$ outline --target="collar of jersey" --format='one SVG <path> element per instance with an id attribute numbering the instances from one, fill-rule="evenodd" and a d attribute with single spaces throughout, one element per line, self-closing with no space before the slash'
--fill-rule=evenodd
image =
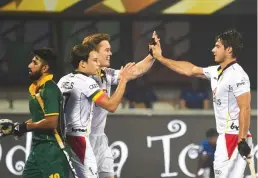
<path id="1" fill-rule="evenodd" d="M 222 70 L 220 65 L 217 70 L 218 72 L 218 81 L 219 79 L 222 75 L 225 70 L 234 64 L 238 62 L 234 61 L 230 63 L 223 69 Z"/>
<path id="2" fill-rule="evenodd" d="M 100 69 L 97 73 L 97 75 L 101 80 L 102 84 L 104 79 L 105 81 L 106 79 L 106 71 L 105 73 L 104 69 Z"/>
<path id="3" fill-rule="evenodd" d="M 89 76 L 85 73 L 78 71 L 74 71 L 73 74 L 80 74 L 84 75 L 88 77 Z"/>
<path id="4" fill-rule="evenodd" d="M 43 76 L 38 80 L 32 83 L 29 88 L 29 91 L 32 96 L 34 96 L 39 88 L 43 85 L 48 81 L 53 79 L 53 74 L 43 74 Z"/>

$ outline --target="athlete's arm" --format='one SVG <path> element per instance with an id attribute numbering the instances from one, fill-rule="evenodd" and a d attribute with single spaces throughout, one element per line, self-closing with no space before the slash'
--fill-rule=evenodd
<path id="1" fill-rule="evenodd" d="M 110 98 L 102 91 L 98 91 L 98 93 L 94 94 L 93 95 L 92 99 L 96 104 L 110 112 L 115 112 L 119 104 L 120 104 L 124 94 L 127 82 L 126 80 L 121 78 L 119 81 L 118 87 L 117 88 L 115 92 Z"/>
<path id="2" fill-rule="evenodd" d="M 27 128 L 28 130 L 45 129 L 56 129 L 58 125 L 58 121 L 60 110 L 61 96 L 60 91 L 56 85 L 49 85 L 45 84 L 48 86 L 46 86 L 42 95 L 42 102 L 44 105 L 44 107 L 42 109 L 44 113 L 44 118 L 41 120 L 37 122 L 32 122 L 27 123 Z"/>
<path id="3" fill-rule="evenodd" d="M 238 72 L 232 74 L 232 79 L 229 84 L 232 89 L 233 93 L 236 98 L 239 109 L 240 109 L 239 114 L 239 139 L 244 138 L 248 137 L 247 136 L 250 125 L 250 116 L 251 108 L 250 104 L 251 100 L 250 87 L 250 81 L 248 76 L 242 73 Z"/>
<path id="4" fill-rule="evenodd" d="M 239 139 L 246 138 L 247 138 L 248 131 L 250 126 L 250 118 L 251 108 L 250 106 L 251 96 L 250 92 L 247 92 L 239 96 L 237 96 L 237 102 L 240 109 L 239 116 Z"/>
<path id="5" fill-rule="evenodd" d="M 126 87 L 127 82 L 129 81 L 133 74 L 133 72 L 132 71 L 135 64 L 134 63 L 130 63 L 126 65 L 125 68 L 121 68 L 120 73 L 120 78 L 119 83 L 115 92 L 110 98 L 105 94 L 101 91 L 98 91 L 92 94 L 91 97 L 95 103 L 99 105 L 101 107 L 109 111 L 110 112 L 115 112 L 123 97 Z"/>
<path id="6" fill-rule="evenodd" d="M 166 58 L 161 55 L 160 56 L 156 56 L 154 57 L 162 63 L 162 64 L 166 66 L 170 69 L 180 74 L 188 76 L 192 76 L 205 78 L 203 71 L 204 70 L 200 67 L 196 66 L 191 63 L 187 61 L 178 61 L 171 59 Z"/>
<path id="7" fill-rule="evenodd" d="M 147 56 L 142 60 L 136 64 L 133 70 L 133 74 L 131 80 L 135 79 L 145 74 L 152 66 L 155 61 L 155 59 L 150 55 Z M 119 74 L 118 78 L 120 76 Z"/>
<path id="8" fill-rule="evenodd" d="M 58 125 L 58 115 L 51 115 L 53 116 L 48 116 L 41 120 L 37 122 L 30 122 L 28 123 L 27 121 L 27 128 L 28 130 L 43 129 L 56 129 Z"/>
<path id="9" fill-rule="evenodd" d="M 166 58 L 162 56 L 162 52 L 159 40 L 156 40 L 156 45 L 152 45 L 150 46 L 153 52 L 153 54 L 154 58 L 170 69 L 180 74 L 188 76 L 192 76 L 205 78 L 205 76 L 201 67 L 196 66 L 191 63 L 187 61 L 178 61 L 171 59 Z"/>
<path id="10" fill-rule="evenodd" d="M 135 79 L 142 76 L 143 75 L 150 69 L 155 61 L 155 57 L 154 59 L 150 54 L 148 55 L 144 58 L 144 59 L 137 63 L 133 69 L 133 74 L 131 80 Z M 156 32 L 154 31 L 152 35 L 152 39 L 153 38 L 156 40 L 154 41 L 158 41 L 158 38 Z M 118 78 L 119 80 L 119 76 L 118 74 Z"/>

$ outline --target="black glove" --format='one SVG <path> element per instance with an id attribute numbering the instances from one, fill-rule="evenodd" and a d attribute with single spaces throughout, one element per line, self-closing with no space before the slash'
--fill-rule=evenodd
<path id="1" fill-rule="evenodd" d="M 149 43 L 149 45 L 156 45 L 155 39 L 153 37 Z M 151 48 L 149 48 L 149 53 L 153 58 L 153 53 Z"/>
<path id="2" fill-rule="evenodd" d="M 18 123 L 17 122 L 14 126 L 13 135 L 16 136 L 20 137 L 21 136 L 25 133 L 28 132 L 27 127 L 27 123 L 24 122 L 20 124 Z"/>
<path id="3" fill-rule="evenodd" d="M 239 153 L 243 158 L 247 158 L 249 155 L 251 151 L 251 149 L 247 143 L 245 139 L 242 139 L 238 144 L 238 149 Z"/>

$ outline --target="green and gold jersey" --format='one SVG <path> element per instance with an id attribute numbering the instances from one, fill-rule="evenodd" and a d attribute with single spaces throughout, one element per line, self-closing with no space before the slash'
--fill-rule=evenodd
<path id="1" fill-rule="evenodd" d="M 62 122 L 61 119 L 63 119 L 62 114 L 63 116 L 62 109 L 62 95 L 58 87 L 54 81 L 52 80 L 53 76 L 54 75 L 46 75 L 35 84 L 32 84 L 29 89 L 31 95 L 30 98 L 29 107 L 31 115 L 32 122 L 37 122 L 43 119 L 48 116 L 58 115 L 59 117 L 59 127 L 61 127 L 60 122 Z M 43 130 L 37 130 L 33 131 L 33 144 L 35 144 L 39 141 L 52 141 L 56 142 L 56 140 L 53 133 L 53 130 L 41 129 Z M 59 132 L 62 128 L 58 128 Z"/>

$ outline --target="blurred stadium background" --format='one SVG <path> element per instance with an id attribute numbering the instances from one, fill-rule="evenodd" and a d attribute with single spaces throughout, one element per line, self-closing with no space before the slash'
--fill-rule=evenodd
<path id="1" fill-rule="evenodd" d="M 140 61 L 147 55 L 148 51 L 147 43 L 155 29 L 161 39 L 164 56 L 180 60 L 186 60 L 203 67 L 214 64 L 213 56 L 211 50 L 214 44 L 214 38 L 218 33 L 234 27 L 244 35 L 244 50 L 240 58 L 239 62 L 250 77 L 252 93 L 252 121 L 251 128 L 253 135 L 255 148 L 257 152 L 257 27 L 257 0 L 251 0 L 97 0 L 0 0 L 0 8 L 0 118 L 9 118 L 19 121 L 28 120 L 28 87 L 29 83 L 27 66 L 32 57 L 31 52 L 33 48 L 46 46 L 54 48 L 58 55 L 58 67 L 55 74 L 56 82 L 63 75 L 71 71 L 69 56 L 71 49 L 74 45 L 81 43 L 84 37 L 93 33 L 107 33 L 111 35 L 111 42 L 113 54 L 111 61 L 111 68 L 118 68 L 130 61 Z M 122 178 L 195 177 L 196 161 L 198 145 L 205 137 L 205 131 L 211 127 L 216 127 L 212 108 L 212 98 L 209 83 L 202 81 L 200 86 L 208 91 L 209 108 L 187 109 L 182 109 L 181 103 L 183 98 L 182 92 L 191 86 L 193 79 L 179 75 L 156 62 L 146 75 L 130 84 L 123 102 L 115 114 L 110 114 L 106 131 L 116 159 L 116 169 L 117 176 Z M 30 145 L 30 134 L 25 138 L 18 141 L 9 138 L 2 139 L 0 147 L 0 166 L 1 178 L 20 177 Z M 147 92 L 151 93 L 145 97 L 138 97 Z M 250 175 L 247 168 L 246 178 Z"/>

